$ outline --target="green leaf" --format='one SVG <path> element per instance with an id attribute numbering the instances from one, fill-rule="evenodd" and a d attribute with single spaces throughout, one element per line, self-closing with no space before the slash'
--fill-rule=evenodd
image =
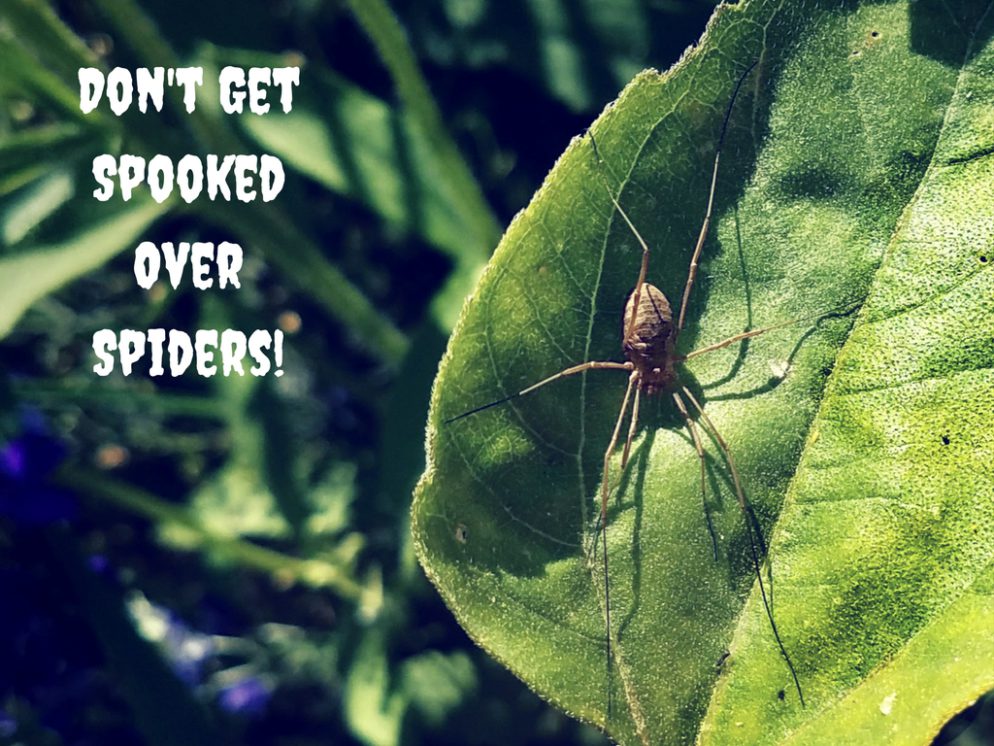
<path id="1" fill-rule="evenodd" d="M 34 303 L 68 282 L 95 269 L 126 248 L 133 245 L 152 223 L 168 209 L 168 203 L 160 204 L 148 202 L 127 207 L 114 216 L 74 234 L 72 238 L 58 244 L 30 248 L 0 259 L 0 296 L 3 300 L 0 310 L 0 340 L 9 333 L 23 313 Z"/>
<path id="2" fill-rule="evenodd" d="M 310 67 L 304 68 L 291 113 L 263 116 L 246 113 L 239 118 L 240 125 L 257 144 L 284 160 L 287 165 L 331 190 L 360 202 L 388 222 L 421 237 L 451 257 L 456 266 L 444 288 L 432 301 L 432 316 L 447 330 L 454 325 L 460 301 L 471 289 L 496 240 L 492 218 L 478 198 L 457 186 L 468 178 L 463 164 L 442 168 L 430 137 L 409 112 L 401 111 L 330 72 Z M 224 64 L 275 66 L 287 63 L 277 55 L 205 47 L 203 56 L 219 67 Z"/>
<path id="3" fill-rule="evenodd" d="M 972 2 L 781 3 L 756 0 L 718 10 L 701 44 L 667 75 L 643 72 L 593 126 L 605 165 L 600 168 L 587 139 L 573 142 L 526 211 L 512 224 L 461 318 L 436 381 L 428 431 L 428 466 L 413 507 L 415 541 L 426 571 L 471 636 L 541 694 L 624 743 L 837 743 L 928 743 L 946 720 L 994 684 L 994 426 L 989 415 L 994 388 L 994 138 L 991 115 L 994 13 Z M 677 305 L 704 210 L 715 143 L 735 81 L 758 59 L 735 105 L 721 163 L 713 224 L 679 348 L 684 353 L 750 330 L 793 319 L 799 322 L 688 361 L 679 372 L 727 441 L 769 548 L 777 624 L 808 701 L 802 707 L 765 615 L 749 554 L 749 539 L 719 450 L 708 442 L 708 506 L 701 507 L 698 457 L 668 396 L 644 400 L 631 463 L 610 499 L 608 529 L 613 656 L 607 661 L 602 557 L 586 560 L 599 500 L 601 465 L 626 385 L 619 371 L 590 371 L 454 423 L 446 420 L 585 360 L 620 360 L 621 309 L 637 275 L 640 249 L 607 197 L 604 180 L 653 249 L 648 277 Z M 718 559 L 713 558 L 708 519 L 714 527 Z M 829 313 L 864 303 L 858 314 Z"/>
<path id="4" fill-rule="evenodd" d="M 409 705 L 402 691 L 391 690 L 389 663 L 387 658 L 385 636 L 380 628 L 372 628 L 363 635 L 348 673 L 343 698 L 343 708 L 346 721 L 353 735 L 362 742 L 371 746 L 395 746 L 399 743 L 404 713 Z"/>
<path id="5" fill-rule="evenodd" d="M 388 221 L 413 232 L 455 257 L 466 252 L 480 261 L 490 249 L 460 215 L 458 200 L 445 180 L 434 172 L 431 151 L 425 135 L 409 120 L 382 101 L 328 72 L 305 69 L 291 112 L 274 116 L 242 115 L 239 123 L 260 146 L 284 159 L 288 165 L 332 190 L 359 200 Z M 255 55 L 250 57 L 268 59 L 270 65 L 275 64 L 273 56 Z"/>
<path id="6" fill-rule="evenodd" d="M 679 0 L 648 3 L 637 0 L 615 0 L 609 3 L 592 0 L 564 3 L 553 0 L 523 0 L 501 3 L 486 3 L 473 0 L 409 0 L 391 3 L 405 20 L 422 53 L 439 65 L 510 69 L 544 87 L 553 96 L 575 111 L 592 111 L 643 67 L 647 59 L 673 59 L 698 33 L 716 2 Z"/>
<path id="7" fill-rule="evenodd" d="M 5 97 L 23 97 L 32 103 L 33 107 L 46 109 L 73 120 L 92 126 L 80 109 L 78 94 L 66 81 L 39 64 L 38 60 L 21 47 L 7 39 L 0 38 L 0 64 L 4 71 L 4 75 L 0 80 L 0 91 Z"/>
<path id="8" fill-rule="evenodd" d="M 54 213 L 74 195 L 75 187 L 72 173 L 68 169 L 54 168 L 13 195 L 0 206 L 0 245 L 10 245 L 15 244 L 27 236 L 31 231 Z"/>
<path id="9" fill-rule="evenodd" d="M 403 743 L 422 742 L 417 736 L 422 728 L 436 729 L 442 726 L 450 714 L 464 704 L 477 688 L 476 672 L 471 659 L 463 652 L 459 651 L 446 655 L 434 650 L 407 658 L 398 666 L 392 666 L 388 656 L 388 630 L 382 626 L 373 626 L 363 634 L 348 671 L 344 693 L 344 710 L 347 723 L 354 736 L 370 746 L 395 746 Z"/>
<path id="10" fill-rule="evenodd" d="M 282 159 L 286 165 L 333 191 L 359 201 L 393 225 L 418 233 L 424 239 L 456 257 L 461 253 L 469 253 L 482 263 L 490 247 L 465 239 L 472 227 L 460 217 L 456 196 L 432 170 L 429 144 L 410 118 L 398 113 L 387 103 L 327 70 L 316 66 L 304 66 L 299 86 L 294 88 L 292 111 L 284 113 L 277 103 L 267 117 L 246 112 L 237 118 L 239 126 L 257 145 Z M 227 65 L 276 67 L 290 64 L 286 55 L 215 47 L 205 43 L 197 58 L 216 71 Z"/>
<path id="11" fill-rule="evenodd" d="M 75 125 L 49 125 L 6 136 L 0 144 L 0 196 L 4 196 L 50 172 L 55 164 L 63 164 L 89 154 L 98 152 L 98 141 L 91 132 L 81 129 Z M 8 243 L 14 242 L 4 239 Z"/>

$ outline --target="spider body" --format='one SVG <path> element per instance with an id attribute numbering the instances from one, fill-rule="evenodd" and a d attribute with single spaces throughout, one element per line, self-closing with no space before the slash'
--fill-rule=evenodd
<path id="1" fill-rule="evenodd" d="M 677 330 L 673 323 L 671 307 L 665 295 L 653 284 L 646 283 L 632 291 L 625 306 L 622 347 L 626 358 L 632 365 L 637 376 L 637 382 L 643 392 L 649 395 L 677 389 L 679 382 L 674 366 L 676 359 L 675 351 Z"/>

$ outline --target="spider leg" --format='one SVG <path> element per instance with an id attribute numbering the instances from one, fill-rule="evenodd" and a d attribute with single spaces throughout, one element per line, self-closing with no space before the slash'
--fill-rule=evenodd
<path id="1" fill-rule="evenodd" d="M 472 409 L 450 418 L 444 420 L 444 424 L 448 424 L 530 393 L 546 385 L 562 378 L 578 374 L 590 370 L 632 370 L 633 365 L 629 362 L 624 363 L 595 361 L 591 361 L 572 366 L 527 387 L 515 393 Z"/>
<path id="2" fill-rule="evenodd" d="M 690 416 L 685 404 L 679 394 L 674 391 L 673 398 L 675 403 L 683 418 L 695 447 L 700 462 L 700 478 L 702 502 L 708 529 L 711 540 L 714 559 L 717 563 L 718 557 L 717 539 L 708 509 L 707 502 L 706 479 L 706 455 L 697 430 L 697 425 Z"/>
<path id="3" fill-rule="evenodd" d="M 703 428 L 713 437 L 729 467 L 737 499 L 746 524 L 753 564 L 762 600 L 774 637 L 791 675 L 803 707 L 805 703 L 799 680 L 792 661 L 782 640 L 775 622 L 772 607 L 772 573 L 770 577 L 770 590 L 768 594 L 761 569 L 762 561 L 757 543 L 758 524 L 754 528 L 739 474 L 729 447 L 703 408 L 687 387 L 683 386 L 680 391 L 690 402 L 701 419 Z M 758 538 L 760 546 L 764 546 L 761 533 Z"/>

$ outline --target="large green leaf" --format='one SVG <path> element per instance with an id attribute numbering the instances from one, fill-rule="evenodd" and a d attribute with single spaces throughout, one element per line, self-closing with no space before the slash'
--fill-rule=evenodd
<path id="1" fill-rule="evenodd" d="M 70 238 L 57 244 L 31 247 L 0 259 L 0 340 L 9 333 L 26 310 L 33 304 L 70 281 L 98 268 L 111 258 L 136 243 L 147 228 L 168 209 L 169 203 L 159 204 L 149 202 L 140 202 L 122 209 L 117 214 L 82 230 Z"/>
<path id="2" fill-rule="evenodd" d="M 930 0 L 860 3 L 751 1 L 719 10 L 700 45 L 668 74 L 642 73 L 593 126 L 606 166 L 600 169 L 587 139 L 573 141 L 528 209 L 512 224 L 458 325 L 436 381 L 428 431 L 429 464 L 414 504 L 414 532 L 422 564 L 470 635 L 537 691 L 622 742 L 927 743 L 945 720 L 994 684 L 994 425 L 994 239 L 994 131 L 991 114 L 994 15 L 985 3 Z M 623 373 L 592 371 L 454 423 L 445 420 L 585 359 L 620 359 L 620 309 L 636 277 L 640 249 L 608 200 L 601 173 L 653 249 L 649 280 L 678 300 L 704 207 L 714 144 L 736 79 L 758 59 L 735 105 L 722 159 L 715 218 L 680 348 L 686 352 L 743 331 L 791 319 L 807 320 L 688 361 L 681 373 L 729 444 L 769 547 L 778 627 L 807 699 L 802 707 L 764 612 L 749 555 L 747 533 L 718 450 L 709 447 L 710 490 L 706 511 L 700 503 L 697 456 L 667 396 L 645 404 L 632 462 L 611 502 L 608 531 L 613 655 L 607 671 L 602 566 L 584 555 L 594 528 L 601 459 L 623 395 Z M 714 560 L 705 515 L 713 523 L 719 558 Z M 858 314 L 826 313 L 859 302 Z"/>

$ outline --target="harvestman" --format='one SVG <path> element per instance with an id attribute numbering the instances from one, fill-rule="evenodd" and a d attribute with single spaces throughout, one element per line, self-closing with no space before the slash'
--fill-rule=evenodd
<path id="1" fill-rule="evenodd" d="M 625 304 L 622 332 L 622 346 L 627 362 L 590 361 L 571 366 L 515 393 L 445 420 L 447 424 L 530 393 L 559 379 L 593 370 L 621 370 L 629 373 L 628 383 L 619 414 L 604 455 L 599 514 L 592 549 L 597 546 L 596 532 L 600 532 L 604 559 L 606 642 L 609 667 L 611 658 L 611 630 L 606 527 L 611 456 L 618 444 L 626 414 L 631 403 L 631 420 L 623 447 L 620 469 L 623 474 L 627 465 L 638 423 L 641 396 L 669 392 L 684 422 L 699 458 L 702 496 L 706 500 L 706 455 L 698 427 L 713 438 L 728 466 L 737 500 L 745 521 L 750 540 L 751 557 L 765 610 L 779 649 L 788 667 L 802 705 L 804 701 L 798 677 L 777 629 L 761 568 L 761 561 L 754 532 L 759 533 L 759 527 L 754 525 L 739 474 L 730 449 L 699 401 L 681 381 L 675 368 L 676 364 L 790 324 L 794 321 L 744 332 L 684 355 L 676 353 L 678 337 L 684 327 L 689 300 L 697 274 L 698 264 L 711 222 L 722 146 L 735 101 L 742 85 L 757 63 L 753 63 L 737 81 L 725 113 L 716 148 L 705 215 L 692 256 L 676 323 L 668 300 L 657 287 L 646 281 L 650 249 L 605 182 L 611 202 L 637 240 L 642 250 L 641 266 L 636 284 Z M 591 132 L 590 140 L 598 163 L 603 163 Z M 698 416 L 700 423 L 691 416 L 691 410 Z M 765 547 L 760 534 L 758 545 Z"/>

